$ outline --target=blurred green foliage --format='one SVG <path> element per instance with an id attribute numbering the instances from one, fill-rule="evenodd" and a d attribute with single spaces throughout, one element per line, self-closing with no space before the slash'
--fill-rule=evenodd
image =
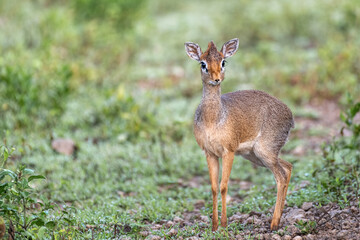
<path id="1" fill-rule="evenodd" d="M 51 220 L 62 223 L 46 231 L 59 239 L 78 236 L 101 239 L 113 237 L 114 226 L 128 224 L 132 230 L 126 233 L 121 226 L 118 235 L 135 236 L 145 224 L 173 217 L 193 208 L 193 203 L 203 198 L 207 203 L 202 210 L 207 216 L 211 211 L 207 166 L 202 152 L 196 144 L 191 129 L 193 114 L 202 94 L 199 66 L 185 55 L 183 43 L 189 41 L 199 43 L 204 51 L 210 39 L 215 41 L 220 49 L 222 43 L 234 37 L 240 38 L 240 48 L 237 54 L 228 61 L 226 79 L 222 86 L 224 92 L 253 88 L 264 90 L 292 105 L 296 114 L 302 115 L 301 106 L 310 101 L 328 99 L 346 103 L 345 92 L 349 92 L 357 101 L 360 94 L 360 39 L 360 2 L 356 0 L 343 1 L 331 0 L 306 0 L 299 2 L 283 0 L 260 1 L 240 0 L 219 1 L 113 0 L 100 1 L 90 0 L 48 0 L 16 1 L 0 1 L 0 100 L 0 136 L 6 146 L 17 148 L 3 168 L 16 172 L 23 163 L 48 179 L 36 185 L 32 191 L 52 201 L 76 206 L 79 210 L 68 214 L 72 222 L 67 225 L 61 221 L 61 212 L 54 211 Z M 264 211 L 274 204 L 275 192 L 267 190 L 273 185 L 272 175 L 264 169 L 253 169 L 248 161 L 236 162 L 231 175 L 257 184 L 248 191 L 238 190 L 237 186 L 230 187 L 230 194 L 239 193 L 245 202 L 229 206 L 229 214 L 239 211 Z M 316 182 L 310 173 L 315 169 L 323 167 L 323 157 L 310 154 L 302 159 L 287 154 L 283 157 L 292 162 L 297 170 L 292 179 L 293 185 L 305 179 Z M 325 187 L 320 191 L 313 185 L 287 197 L 289 205 L 299 205 L 304 201 L 316 200 L 326 202 Z M 52 150 L 50 140 L 54 137 L 71 137 L 79 147 L 76 156 L 62 156 Z M 205 180 L 196 187 L 179 187 L 178 181 L 185 182 L 195 177 Z M 303 139 L 295 139 L 288 144 L 285 153 L 303 143 Z M 339 178 L 330 189 L 338 189 L 344 179 Z M 101 230 L 87 229 L 86 224 L 99 226 Z M 347 124 L 351 114 L 342 116 Z M 34 228 L 31 234 L 43 234 Z M 343 149 L 345 145 L 336 144 L 337 149 Z M 205 235 L 211 237 L 211 228 Z M 321 175 L 325 182 L 328 176 Z M 182 235 L 191 236 L 191 231 Z"/>
<path id="2" fill-rule="evenodd" d="M 91 20 L 95 19 L 109 23 L 111 23 L 121 31 L 123 31 L 132 27 L 134 22 L 139 18 L 140 11 L 143 9 L 144 0 L 105 0 L 101 1 L 93 0 L 73 0 L 75 1 L 70 1 L 73 7 L 76 12 L 76 17 L 80 19 L 87 20 Z"/>

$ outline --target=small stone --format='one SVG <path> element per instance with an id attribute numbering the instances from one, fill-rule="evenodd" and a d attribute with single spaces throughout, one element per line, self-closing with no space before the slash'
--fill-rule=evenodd
<path id="1" fill-rule="evenodd" d="M 346 235 L 347 235 L 347 231 L 345 230 L 343 230 L 337 233 L 337 238 L 340 239 L 345 239 Z"/>
<path id="2" fill-rule="evenodd" d="M 262 221 L 256 216 L 255 215 L 250 217 L 245 221 L 245 224 L 253 224 L 257 225 L 261 224 Z"/>
<path id="3" fill-rule="evenodd" d="M 302 209 L 294 208 L 288 212 L 284 218 L 291 224 L 293 224 L 301 220 L 304 221 L 308 220 L 305 217 L 305 211 Z"/>
<path id="4" fill-rule="evenodd" d="M 186 238 L 186 240 L 199 240 L 201 239 L 195 236 L 192 237 Z"/>
<path id="5" fill-rule="evenodd" d="M 342 213 L 341 212 L 341 210 L 331 210 L 329 213 L 332 219 L 335 215 Z"/>
<path id="6" fill-rule="evenodd" d="M 263 236 L 264 240 L 271 240 L 271 234 L 267 233 L 265 234 L 263 234 Z"/>
<path id="7" fill-rule="evenodd" d="M 175 229 L 173 228 L 165 235 L 169 236 L 173 236 L 177 235 L 178 231 Z"/>
<path id="8" fill-rule="evenodd" d="M 183 222 L 183 219 L 177 216 L 175 216 L 173 220 L 176 224 L 177 223 Z"/>
<path id="9" fill-rule="evenodd" d="M 150 233 L 151 232 L 145 231 L 141 231 L 139 234 L 144 237 L 147 237 Z"/>
<path id="10" fill-rule="evenodd" d="M 158 224 L 156 224 L 152 226 L 151 227 L 152 230 L 157 230 L 162 228 L 162 225 Z"/>
<path id="11" fill-rule="evenodd" d="M 313 205 L 313 203 L 311 202 L 304 202 L 301 207 L 301 209 L 305 210 L 303 211 L 308 211 Z"/>
<path id="12" fill-rule="evenodd" d="M 359 210 L 359 208 L 355 206 L 353 206 L 352 205 L 351 210 L 353 213 L 357 213 Z"/>
<path id="13" fill-rule="evenodd" d="M 345 220 L 342 224 L 342 229 L 351 229 L 352 228 L 352 224 L 349 220 Z"/>
<path id="14" fill-rule="evenodd" d="M 283 238 L 283 240 L 291 240 L 293 238 L 289 235 L 285 235 Z"/>
<path id="15" fill-rule="evenodd" d="M 150 240 L 161 240 L 161 237 L 156 235 L 151 235 L 147 238 Z"/>
<path id="16" fill-rule="evenodd" d="M 174 224 L 175 223 L 171 221 L 167 221 L 169 222 L 166 222 L 165 226 L 168 228 L 172 227 Z"/>
<path id="17" fill-rule="evenodd" d="M 259 240 L 263 240 L 264 238 L 263 234 L 257 234 L 255 237 L 255 239 Z"/>
<path id="18" fill-rule="evenodd" d="M 201 217 L 200 215 L 200 220 L 204 222 L 209 222 L 209 220 L 208 216 L 206 216 L 202 215 Z"/>
<path id="19" fill-rule="evenodd" d="M 289 227 L 288 225 L 287 232 L 291 235 L 299 234 L 300 232 L 300 230 L 296 227 L 294 225 L 290 225 Z"/>
<path id="20" fill-rule="evenodd" d="M 281 238 L 278 234 L 274 234 L 273 236 L 272 234 L 271 240 L 281 240 Z"/>
<path id="21" fill-rule="evenodd" d="M 315 240 L 315 236 L 311 234 L 307 234 L 309 235 L 306 235 L 305 239 L 308 240 Z"/>
<path id="22" fill-rule="evenodd" d="M 71 155 L 73 154 L 76 149 L 76 147 L 75 142 L 71 139 L 63 139 L 59 138 L 52 141 L 51 145 L 54 150 L 59 153 L 70 156 Z"/>
<path id="23" fill-rule="evenodd" d="M 302 240 L 302 237 L 300 236 L 296 236 L 291 240 Z"/>

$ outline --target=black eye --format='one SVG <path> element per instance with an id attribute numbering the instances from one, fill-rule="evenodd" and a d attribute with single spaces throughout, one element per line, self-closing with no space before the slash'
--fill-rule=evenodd
<path id="1" fill-rule="evenodd" d="M 226 67 L 225 66 L 225 62 L 227 61 L 223 60 L 221 64 L 222 64 L 222 68 Z"/>
<path id="2" fill-rule="evenodd" d="M 208 72 L 208 70 L 205 62 L 201 62 L 200 65 L 201 63 L 201 69 L 205 71 L 206 72 Z"/>
<path id="3" fill-rule="evenodd" d="M 201 62 L 201 67 L 202 69 L 206 69 L 206 64 L 203 62 Z"/>

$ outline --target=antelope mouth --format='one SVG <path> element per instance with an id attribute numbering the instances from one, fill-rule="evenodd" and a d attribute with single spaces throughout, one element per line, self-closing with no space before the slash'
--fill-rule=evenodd
<path id="1" fill-rule="evenodd" d="M 211 85 L 215 86 L 220 85 L 221 81 L 222 80 L 214 80 L 216 81 L 210 80 L 209 83 L 209 85 Z"/>

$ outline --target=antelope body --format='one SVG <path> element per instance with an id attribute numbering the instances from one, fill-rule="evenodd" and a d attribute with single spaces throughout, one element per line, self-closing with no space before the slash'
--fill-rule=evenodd
<path id="1" fill-rule="evenodd" d="M 224 44 L 221 50 L 217 50 L 214 43 L 210 42 L 207 50 L 203 53 L 198 45 L 194 43 L 185 43 L 185 49 L 189 57 L 201 63 L 201 75 L 203 86 L 203 94 L 201 102 L 196 111 L 194 122 L 194 135 L 199 146 L 204 150 L 208 165 L 213 198 L 212 230 L 216 231 L 218 227 L 218 216 L 217 201 L 219 185 L 219 158 L 222 158 L 222 177 L 220 185 L 220 191 L 222 199 L 221 226 L 225 228 L 227 224 L 226 207 L 226 197 L 228 186 L 228 182 L 233 162 L 234 155 L 240 155 L 257 165 L 268 168 L 273 172 L 277 185 L 277 199 L 271 225 L 271 230 L 277 230 L 280 222 L 292 169 L 292 165 L 278 157 L 280 150 L 287 140 L 290 130 L 295 125 L 291 111 L 284 103 L 262 91 L 252 90 L 237 91 L 221 95 L 220 83 L 224 80 L 225 64 L 225 59 L 235 54 L 238 48 L 238 39 L 232 39 Z"/>

